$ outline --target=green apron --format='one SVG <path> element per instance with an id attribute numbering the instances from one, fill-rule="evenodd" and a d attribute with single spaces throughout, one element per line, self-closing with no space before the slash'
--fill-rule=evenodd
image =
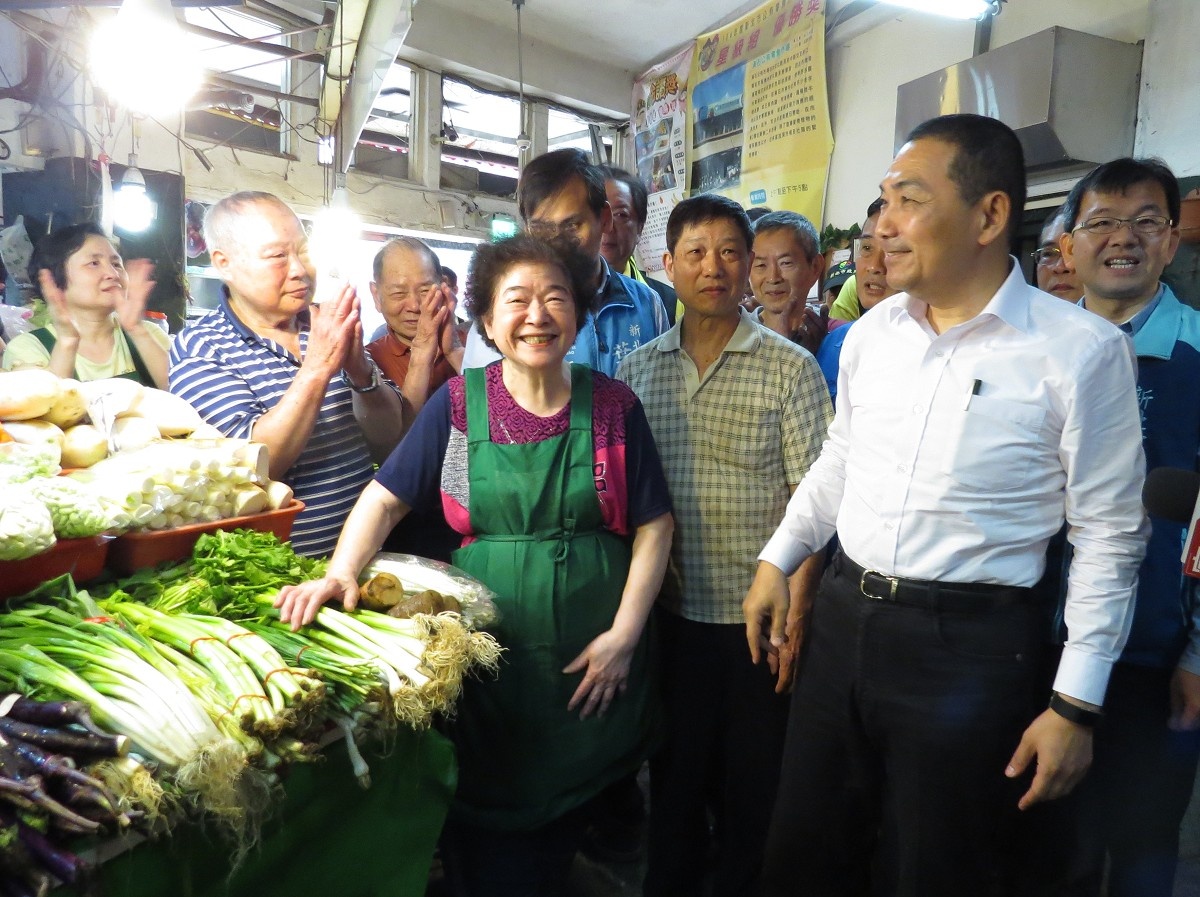
<path id="1" fill-rule="evenodd" d="M 467 823 L 505 830 L 531 829 L 550 822 L 594 796 L 609 783 L 638 768 L 649 749 L 657 724 L 647 654 L 649 640 L 645 632 L 632 660 L 626 693 L 615 698 L 604 716 L 579 720 L 579 707 L 569 713 L 566 706 L 584 673 L 565 675 L 561 671 L 594 638 L 611 627 L 627 577 L 632 550 L 624 539 L 604 529 L 594 476 L 591 370 L 573 364 L 569 428 L 565 434 L 533 444 L 491 443 L 484 368 L 465 372 L 471 525 L 477 540 L 455 551 L 453 563 L 494 589 L 501 617 L 492 631 L 505 650 L 498 677 L 467 682 L 451 734 L 458 750 L 460 777 L 454 812 Z"/>
<path id="2" fill-rule="evenodd" d="M 135 370 L 113 376 L 116 378 L 131 379 L 145 386 L 152 387 L 157 386 L 140 354 L 132 341 L 126 338 L 126 344 Z M 52 354 L 56 343 L 56 338 L 48 328 L 37 328 L 30 333 L 41 343 L 48 353 Z"/>

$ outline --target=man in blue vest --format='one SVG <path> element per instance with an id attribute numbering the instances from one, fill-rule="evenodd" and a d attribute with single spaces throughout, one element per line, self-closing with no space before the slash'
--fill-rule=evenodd
<path id="1" fill-rule="evenodd" d="M 1085 882 L 1079 893 L 1098 893 L 1106 852 L 1110 860 L 1108 893 L 1114 897 L 1171 897 L 1179 843 L 1179 827 L 1190 797 L 1200 751 L 1200 637 L 1197 581 L 1181 575 L 1182 525 L 1155 516 L 1145 558 L 1141 566 L 1131 633 L 1110 680 L 1103 724 L 1096 729 L 1093 768 L 1079 791 L 1074 835 L 1080 839 L 1079 852 L 1070 861 Z M 1195 470 L 1200 452 L 1200 312 L 1181 303 L 1161 277 L 1179 245 L 1180 190 L 1174 174 L 1160 160 L 1121 158 L 1095 168 L 1073 188 L 1064 206 L 1063 260 L 1075 270 L 1083 288 L 1081 305 L 1131 334 L 1138 360 L 1138 393 L 1147 470 L 1165 466 Z"/>

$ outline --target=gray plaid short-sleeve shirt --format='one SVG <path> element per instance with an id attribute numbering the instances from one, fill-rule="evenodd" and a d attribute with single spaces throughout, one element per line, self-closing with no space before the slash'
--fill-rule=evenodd
<path id="1" fill-rule="evenodd" d="M 660 601 L 666 609 L 698 622 L 742 624 L 741 603 L 755 572 L 756 558 L 783 516 L 792 485 L 798 484 L 820 452 L 832 412 L 823 375 L 812 355 L 752 320 L 746 312 L 719 359 L 698 380 L 695 365 L 680 347 L 679 324 L 623 361 L 616 375 L 632 387 L 644 406 L 664 466 L 674 508 L 675 534 Z"/>

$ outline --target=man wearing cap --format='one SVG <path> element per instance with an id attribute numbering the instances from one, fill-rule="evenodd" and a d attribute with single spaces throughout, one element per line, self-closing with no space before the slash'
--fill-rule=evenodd
<path id="1" fill-rule="evenodd" d="M 827 272 L 823 284 L 823 306 L 832 313 L 832 309 L 837 300 L 844 285 L 855 277 L 853 262 L 846 259 L 831 266 Z M 844 322 L 835 320 L 831 318 L 829 323 L 830 329 L 834 329 L 835 323 L 839 325 Z"/>
<path id="2" fill-rule="evenodd" d="M 881 181 L 883 205 L 874 235 L 885 252 L 888 283 L 901 289 L 853 327 L 842 354 L 837 411 L 820 457 L 797 487 L 783 520 L 765 548 L 744 605 L 750 651 L 756 659 L 782 645 L 789 604 L 786 577 L 837 531 L 841 544 L 811 607 L 764 866 L 763 897 L 884 893 L 901 897 L 953 897 L 986 892 L 1009 871 L 1004 845 L 1022 809 L 1068 794 L 1085 775 L 1110 672 L 1125 640 L 1148 529 L 1140 498 L 1144 467 L 1131 348 L 1119 329 L 1029 286 L 1009 252 L 1025 202 L 1025 169 L 1021 143 L 1011 129 L 993 118 L 961 113 L 932 119 L 913 129 Z M 1046 548 L 1066 518 L 1073 547 L 1065 614 L 1068 636 L 1050 695 L 1043 679 L 1048 613 L 1035 588 L 1044 571 Z"/>

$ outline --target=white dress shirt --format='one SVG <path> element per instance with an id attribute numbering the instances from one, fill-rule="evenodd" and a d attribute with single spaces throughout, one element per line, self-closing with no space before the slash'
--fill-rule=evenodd
<path id="1" fill-rule="evenodd" d="M 759 557 L 790 574 L 837 531 L 845 554 L 867 569 L 913 579 L 1032 586 L 1042 577 L 1047 544 L 1066 518 L 1073 548 L 1065 610 L 1068 636 L 1055 683 L 1056 691 L 1101 705 L 1111 667 L 1128 637 L 1136 575 L 1150 530 L 1140 500 L 1145 468 L 1135 387 L 1135 361 L 1130 340 L 1111 323 L 1026 285 L 1014 260 L 1008 278 L 979 315 L 938 335 L 926 321 L 926 304 L 903 293 L 890 298 L 860 320 L 845 341 L 839 369 L 837 412 L 821 455 L 790 500 L 785 517 Z"/>

